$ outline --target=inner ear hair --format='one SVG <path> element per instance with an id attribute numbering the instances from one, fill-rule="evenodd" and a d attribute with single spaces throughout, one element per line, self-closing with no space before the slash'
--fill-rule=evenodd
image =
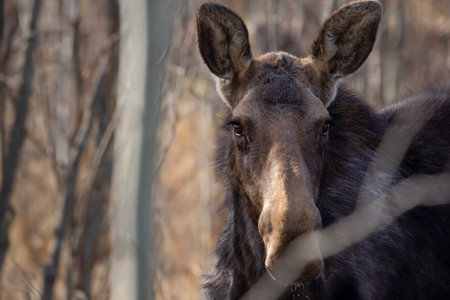
<path id="1" fill-rule="evenodd" d="M 197 23 L 198 45 L 201 54 L 205 62 L 208 66 L 211 72 L 220 78 L 229 80 L 241 73 L 250 65 L 252 57 L 250 48 L 247 28 L 241 18 L 227 7 L 213 3 L 204 3 L 199 8 L 197 14 Z"/>

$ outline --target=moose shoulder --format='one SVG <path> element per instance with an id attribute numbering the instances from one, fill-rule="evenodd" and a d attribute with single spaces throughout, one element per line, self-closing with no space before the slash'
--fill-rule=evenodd
<path id="1" fill-rule="evenodd" d="M 217 262 L 206 277 L 204 286 L 206 299 L 236 299 L 259 294 L 257 298 L 368 299 L 450 298 L 450 200 L 448 159 L 450 151 L 450 84 L 444 82 L 430 87 L 395 106 L 376 111 L 349 91 L 339 86 L 341 79 L 357 70 L 368 56 L 373 46 L 381 16 L 381 5 L 376 1 L 358 1 L 346 5 L 334 12 L 324 23 L 306 58 L 298 58 L 283 52 L 273 52 L 254 58 L 250 47 L 247 28 L 239 16 L 222 5 L 210 3 L 201 4 L 197 14 L 198 46 L 203 59 L 216 78 L 218 92 L 230 110 L 217 145 L 217 174 L 227 191 L 226 203 L 230 213 L 216 250 Z M 267 293 L 257 293 L 265 278 L 274 289 Z M 298 258 L 304 262 L 292 264 L 286 257 Z"/>

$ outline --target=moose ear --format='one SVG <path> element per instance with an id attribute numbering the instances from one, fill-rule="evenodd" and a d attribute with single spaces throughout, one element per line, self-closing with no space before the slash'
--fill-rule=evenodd
<path id="1" fill-rule="evenodd" d="M 241 18 L 231 10 L 221 5 L 212 3 L 204 3 L 199 8 L 197 14 L 197 24 L 198 44 L 201 55 L 212 73 L 222 79 L 230 80 L 247 69 L 251 62 L 252 58 L 249 41 L 247 28 Z"/>
<path id="2" fill-rule="evenodd" d="M 312 45 L 309 57 L 314 68 L 320 76 L 321 86 L 323 94 L 321 98 L 325 105 L 329 104 L 333 100 L 337 87 L 340 78 L 356 71 L 362 64 L 372 50 L 376 37 L 378 25 L 382 14 L 382 9 L 379 1 L 356 1 L 348 4 L 335 11 L 324 23 L 319 35 Z"/>

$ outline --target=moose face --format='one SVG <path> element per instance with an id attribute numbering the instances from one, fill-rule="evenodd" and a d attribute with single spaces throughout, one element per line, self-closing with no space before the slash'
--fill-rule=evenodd
<path id="1" fill-rule="evenodd" d="M 242 94 L 230 95 L 232 99 L 240 98 L 232 110 L 229 125 L 232 138 L 230 161 L 234 184 L 247 201 L 247 206 L 263 240 L 266 248 L 266 267 L 270 268 L 286 244 L 301 233 L 320 228 L 321 218 L 315 203 L 317 199 L 325 146 L 327 141 L 329 124 L 329 115 L 323 104 L 306 85 L 309 80 L 305 74 L 312 76 L 312 70 L 307 70 L 299 59 L 283 53 L 271 53 L 254 60 L 245 77 L 251 81 L 240 83 L 249 85 L 229 92 L 242 90 Z M 320 271 L 321 263 L 317 263 L 312 275 L 316 276 Z"/>
<path id="2" fill-rule="evenodd" d="M 246 26 L 240 17 L 226 7 L 216 4 L 206 3 L 199 8 L 197 16 L 198 42 L 201 55 L 212 73 L 216 76 L 218 92 L 230 110 L 229 133 L 231 137 L 227 157 L 232 185 L 245 201 L 249 214 L 257 228 L 265 246 L 266 256 L 265 264 L 268 271 L 282 254 L 288 243 L 301 234 L 321 228 L 321 219 L 317 203 L 330 122 L 327 106 L 333 101 L 339 81 L 342 77 L 353 72 L 363 63 L 373 46 L 382 9 L 377 1 L 361 1 L 348 4 L 331 15 L 325 22 L 318 37 L 313 44 L 309 56 L 301 59 L 283 52 L 269 53 L 256 58 L 252 58 Z M 301 282 L 312 280 L 320 274 L 323 264 L 322 260 L 313 260 L 298 277 Z"/>

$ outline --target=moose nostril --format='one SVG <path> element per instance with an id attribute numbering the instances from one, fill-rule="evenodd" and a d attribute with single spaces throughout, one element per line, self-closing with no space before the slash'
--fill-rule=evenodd
<path id="1" fill-rule="evenodd" d="M 270 77 L 266 78 L 265 83 L 265 84 L 269 84 L 271 82 L 271 78 Z"/>

